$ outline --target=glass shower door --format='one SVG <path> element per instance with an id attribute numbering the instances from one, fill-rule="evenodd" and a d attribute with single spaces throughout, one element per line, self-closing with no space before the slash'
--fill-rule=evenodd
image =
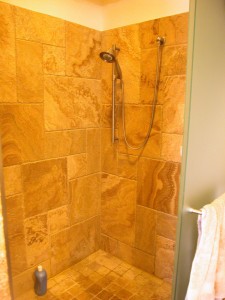
<path id="1" fill-rule="evenodd" d="M 185 131 L 183 149 L 183 159 L 182 164 L 178 227 L 175 272 L 173 286 L 173 300 L 181 300 L 185 299 L 193 257 L 195 252 L 197 239 L 197 215 L 188 212 L 189 208 L 199 209 L 204 205 L 212 201 L 221 194 L 225 192 L 225 90 L 225 44 L 223 40 L 225 36 L 225 0 L 219 0 L 215 1 L 207 0 L 191 0 L 190 6 L 189 43 L 187 77 L 186 107 L 185 120 Z"/>

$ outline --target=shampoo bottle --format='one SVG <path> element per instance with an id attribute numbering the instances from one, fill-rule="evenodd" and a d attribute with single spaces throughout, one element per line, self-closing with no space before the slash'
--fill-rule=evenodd
<path id="1" fill-rule="evenodd" d="M 47 291 L 47 274 L 46 272 L 40 264 L 34 274 L 35 278 L 35 287 L 34 285 L 35 293 L 39 296 L 40 296 L 44 295 Z"/>

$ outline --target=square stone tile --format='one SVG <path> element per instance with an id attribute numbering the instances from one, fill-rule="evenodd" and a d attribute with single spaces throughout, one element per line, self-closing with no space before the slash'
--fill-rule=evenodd
<path id="1" fill-rule="evenodd" d="M 144 206 L 160 211 L 170 214 L 177 215 L 178 195 L 179 185 L 180 165 L 175 163 L 170 162 L 166 162 L 148 159 L 142 158 L 140 161 L 138 168 L 138 196 L 137 200 L 138 204 Z"/>
<path id="2" fill-rule="evenodd" d="M 48 259 L 50 254 L 50 248 L 48 235 L 47 218 L 47 214 L 42 214 L 44 215 L 40 215 L 27 219 L 26 218 L 24 224 L 25 230 L 26 244 L 27 262 L 29 267 L 31 267 Z"/>
<path id="3" fill-rule="evenodd" d="M 42 45 L 39 43 L 21 40 L 17 40 L 17 82 L 18 102 L 29 103 L 34 103 L 43 102 L 44 98 L 44 89 L 43 66 L 43 60 Z"/>
<path id="4" fill-rule="evenodd" d="M 100 198 L 101 194 L 100 187 L 100 175 L 96 174 L 91 175 L 79 178 L 70 182 L 70 194 L 71 200 L 70 198 L 71 206 L 70 208 L 71 212 L 71 219 L 72 225 L 79 222 L 90 218 L 100 214 Z"/>
<path id="5" fill-rule="evenodd" d="M 52 46 L 50 45 L 43 45 L 43 63 L 44 73 L 47 74 L 61 75 L 65 75 L 65 48 Z"/>
<path id="6" fill-rule="evenodd" d="M 66 159 L 64 158 L 62 159 L 57 159 L 38 162 L 37 163 L 27 164 L 22 166 L 24 198 L 25 216 L 28 217 L 42 213 L 46 212 L 50 210 L 61 206 L 68 203 L 67 194 L 67 172 Z"/>
<path id="7" fill-rule="evenodd" d="M 136 189 L 136 182 L 118 177 L 113 175 L 103 174 L 102 177 L 102 192 L 101 207 L 102 211 L 101 220 L 101 224 L 102 232 L 110 236 L 128 244 L 133 245 L 134 241 L 134 221 L 135 211 Z"/>

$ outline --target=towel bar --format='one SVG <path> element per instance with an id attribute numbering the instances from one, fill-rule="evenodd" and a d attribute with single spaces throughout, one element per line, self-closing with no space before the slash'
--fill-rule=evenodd
<path id="1" fill-rule="evenodd" d="M 189 207 L 188 212 L 197 214 L 202 215 L 202 211 L 201 210 L 197 210 L 192 208 L 190 208 Z"/>

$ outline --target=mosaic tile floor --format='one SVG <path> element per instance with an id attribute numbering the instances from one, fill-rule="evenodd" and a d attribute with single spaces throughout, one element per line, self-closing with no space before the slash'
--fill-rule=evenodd
<path id="1" fill-rule="evenodd" d="M 54 277 L 48 280 L 48 291 L 46 295 L 41 297 L 34 296 L 32 291 L 29 293 L 17 299 L 30 300 L 36 299 L 55 300 L 86 300 L 90 299 L 101 300 L 118 300 L 122 299 L 127 300 L 171 300 L 171 285 L 158 278 L 130 265 L 119 259 L 101 250 L 100 250 L 77 264 L 76 264 Z"/>

